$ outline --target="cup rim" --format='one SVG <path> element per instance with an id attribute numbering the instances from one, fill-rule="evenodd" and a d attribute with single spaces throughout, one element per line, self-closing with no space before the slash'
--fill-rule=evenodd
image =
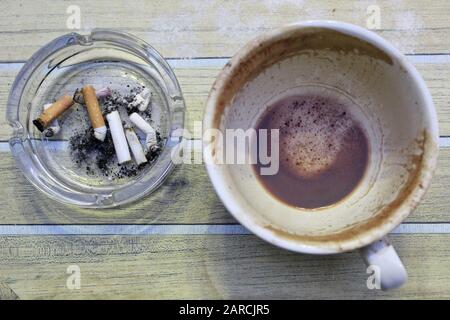
<path id="1" fill-rule="evenodd" d="M 232 190 L 223 187 L 222 181 L 223 173 L 218 168 L 219 164 L 214 164 L 213 157 L 207 148 L 203 148 L 203 154 L 206 170 L 216 192 L 224 205 L 237 221 L 253 233 L 264 240 L 277 246 L 292 251 L 313 254 L 328 254 L 344 252 L 363 247 L 385 236 L 403 221 L 415 208 L 425 193 L 430 184 L 433 173 L 437 163 L 438 145 L 439 136 L 437 115 L 431 95 L 422 77 L 413 65 L 405 58 L 401 52 L 386 40 L 372 31 L 352 24 L 329 20 L 312 20 L 314 21 L 297 22 L 265 33 L 249 42 L 236 53 L 218 75 L 210 91 L 206 104 L 203 120 L 203 132 L 215 127 L 216 108 L 222 89 L 230 79 L 231 71 L 239 67 L 240 62 L 262 43 L 270 42 L 292 31 L 311 28 L 325 28 L 358 38 L 373 45 L 397 60 L 408 73 L 419 89 L 424 102 L 424 107 L 427 111 L 429 119 L 427 130 L 430 138 L 430 146 L 424 152 L 424 159 L 419 169 L 421 173 L 425 170 L 424 163 L 426 163 L 427 175 L 420 175 L 420 183 L 414 187 L 391 214 L 388 220 L 364 231 L 349 239 L 335 241 L 331 244 L 327 242 L 317 243 L 279 236 L 269 229 L 254 222 L 247 213 L 242 212 L 241 206 L 235 201 Z"/>

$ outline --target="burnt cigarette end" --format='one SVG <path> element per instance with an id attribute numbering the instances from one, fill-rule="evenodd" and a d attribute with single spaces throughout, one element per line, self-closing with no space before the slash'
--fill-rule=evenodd
<path id="1" fill-rule="evenodd" d="M 80 89 L 76 89 L 76 90 L 73 96 L 73 100 L 77 103 L 82 104 L 84 104 L 83 94 L 81 90 Z"/>
<path id="2" fill-rule="evenodd" d="M 41 133 L 42 132 L 45 130 L 45 126 L 43 122 L 38 118 L 34 120 L 33 119 L 33 123 Z"/>
<path id="3" fill-rule="evenodd" d="M 37 127 L 39 131 L 43 132 L 45 128 L 46 128 L 58 117 L 73 105 L 73 98 L 70 96 L 63 96 L 55 102 L 49 106 L 45 107 L 43 111 L 37 119 L 33 120 L 33 124 Z"/>
<path id="4" fill-rule="evenodd" d="M 50 137 L 54 136 L 54 130 L 51 128 L 47 128 L 46 132 L 45 130 L 45 135 L 46 137 Z"/>

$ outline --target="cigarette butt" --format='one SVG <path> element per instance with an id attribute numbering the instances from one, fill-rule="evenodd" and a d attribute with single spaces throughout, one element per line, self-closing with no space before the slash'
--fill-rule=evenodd
<path id="1" fill-rule="evenodd" d="M 37 127 L 39 131 L 43 132 L 50 124 L 52 121 L 58 117 L 69 108 L 73 105 L 73 98 L 67 95 L 62 97 L 55 102 L 49 107 L 43 111 L 37 119 L 33 120 L 33 124 Z"/>
<path id="2" fill-rule="evenodd" d="M 156 132 L 152 133 L 150 133 L 146 135 L 146 151 L 148 151 L 154 149 L 155 146 L 157 146 L 157 141 Z"/>
<path id="3" fill-rule="evenodd" d="M 113 111 L 105 116 L 109 124 L 110 129 L 117 158 L 120 164 L 127 162 L 131 160 L 131 158 L 127 142 L 122 124 L 122 121 L 118 112 L 119 111 Z"/>
<path id="4" fill-rule="evenodd" d="M 129 117 L 130 121 L 139 129 L 146 134 L 153 134 L 153 132 L 156 136 L 156 132 L 154 128 L 137 113 L 132 113 Z"/>
<path id="5" fill-rule="evenodd" d="M 129 117 L 130 121 L 139 129 L 146 134 L 146 152 L 150 150 L 156 146 L 157 145 L 157 141 L 156 130 L 146 121 L 137 113 L 132 113 Z"/>
<path id="6" fill-rule="evenodd" d="M 151 94 L 149 89 L 148 88 L 144 88 L 139 94 L 137 94 L 133 102 L 132 101 L 132 106 L 137 107 L 139 111 L 143 112 L 144 111 L 147 109 L 150 102 L 150 100 Z"/>
<path id="7" fill-rule="evenodd" d="M 57 119 L 54 119 L 45 130 L 44 133 L 46 137 L 51 137 L 59 133 L 60 129 L 59 123 Z M 48 109 L 53 104 L 45 104 L 44 106 L 44 110 Z"/>
<path id="8" fill-rule="evenodd" d="M 85 102 L 91 124 L 94 129 L 95 133 L 94 134 L 97 139 L 103 142 L 106 136 L 106 127 L 104 119 L 96 96 L 96 93 L 93 87 L 89 85 L 86 86 L 84 86 L 82 90 L 83 98 Z"/>
<path id="9" fill-rule="evenodd" d="M 103 98 L 111 95 L 112 93 L 111 89 L 108 87 L 103 87 L 95 91 L 97 99 Z M 78 89 L 77 88 L 74 94 L 73 99 L 76 103 L 82 104 L 85 104 L 83 96 L 82 90 Z"/>
<path id="10" fill-rule="evenodd" d="M 144 151 L 140 142 L 134 130 L 130 128 L 126 128 L 128 129 L 125 129 L 125 134 L 129 145 L 133 155 L 135 161 L 137 165 L 147 162 L 147 160 Z"/>

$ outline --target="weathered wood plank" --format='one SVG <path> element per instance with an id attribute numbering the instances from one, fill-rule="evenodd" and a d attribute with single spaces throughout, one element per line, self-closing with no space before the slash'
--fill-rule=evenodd
<path id="1" fill-rule="evenodd" d="M 18 297 L 12 289 L 8 286 L 2 282 L 0 282 L 0 300 L 17 300 L 18 298 Z"/>
<path id="2" fill-rule="evenodd" d="M 233 218 L 228 214 L 215 193 L 202 165 L 185 165 L 178 167 L 158 190 L 144 199 L 121 208 L 100 210 L 84 209 L 73 206 L 66 206 L 49 199 L 30 184 L 16 167 L 13 159 L 9 153 L 0 153 L 0 175 L 4 183 L 0 184 L 0 211 L 0 224 L 67 224 L 104 223 L 119 224 L 136 223 L 140 224 L 161 223 L 213 223 L 234 222 Z"/>
<path id="3" fill-rule="evenodd" d="M 119 209 L 97 210 L 83 209 L 59 204 L 39 192 L 27 181 L 16 167 L 12 158 L 9 153 L 0 153 L 1 158 L 0 167 L 0 175 L 4 181 L 0 186 L 0 209 L 0 224 L 95 224 L 102 223 L 121 224 L 128 223 L 132 224 L 171 223 L 203 224 L 208 223 L 234 223 L 235 221 L 220 202 L 210 182 L 203 165 L 183 165 L 177 168 L 164 184 L 153 194 L 142 200 Z M 412 222 L 450 222 L 450 192 L 448 188 L 450 184 L 450 148 L 441 149 L 437 172 L 429 191 L 420 206 L 406 221 Z"/>
<path id="4" fill-rule="evenodd" d="M 450 234 L 405 234 L 390 236 L 409 273 L 408 282 L 402 288 L 387 292 L 368 289 L 366 268 L 357 252 L 328 256 L 316 256 L 296 254 L 276 248 L 251 235 L 227 236 L 121 236 L 80 236 L 0 237 L 0 278 L 22 299 L 133 299 L 140 298 L 195 299 L 216 298 L 239 299 L 382 299 L 400 298 L 405 299 L 450 299 L 450 258 L 447 245 L 450 240 Z M 69 290 L 66 286 L 67 276 L 66 271 L 69 265 L 79 265 L 81 276 L 81 289 Z"/>
<path id="5" fill-rule="evenodd" d="M 221 66 L 201 66 L 201 62 L 196 66 L 175 68 L 175 72 L 178 79 L 184 95 L 187 109 L 186 116 L 186 126 L 191 133 L 193 138 L 200 138 L 200 136 L 194 132 L 194 122 L 202 120 L 205 103 L 211 87 L 220 70 Z M 432 94 L 439 116 L 440 134 L 446 136 L 450 135 L 450 63 L 421 63 L 416 65 L 423 76 Z M 15 77 L 19 70 L 21 64 L 0 64 L 0 141 L 6 141 L 11 133 L 9 125 L 5 122 L 5 116 L 8 94 Z"/>
<path id="6" fill-rule="evenodd" d="M 80 28 L 85 31 L 95 27 L 122 29 L 135 34 L 152 44 L 166 56 L 183 57 L 229 56 L 255 35 L 292 22 L 315 19 L 329 19 L 349 22 L 366 27 L 368 19 L 371 14 L 367 11 L 372 2 L 339 0 L 303 1 L 222 1 L 186 1 L 178 0 L 151 2 L 142 0 L 136 1 L 94 1 L 82 0 L 75 3 L 68 1 L 24 1 L 4 0 L 0 17 L 0 61 L 10 61 L 25 60 L 41 46 L 58 36 L 73 31 L 69 29 L 67 21 L 71 12 L 69 6 L 76 4 L 81 10 Z M 384 0 L 375 2 L 380 7 L 380 28 L 377 32 L 395 44 L 405 53 L 449 53 L 450 39 L 447 35 L 450 30 L 450 22 L 448 18 L 450 11 L 450 3 L 444 0 L 435 1 L 431 3 L 411 0 L 395 1 Z"/>

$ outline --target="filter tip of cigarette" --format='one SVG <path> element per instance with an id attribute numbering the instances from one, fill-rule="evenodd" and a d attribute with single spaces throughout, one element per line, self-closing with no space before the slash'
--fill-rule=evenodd
<path id="1" fill-rule="evenodd" d="M 106 136 L 107 130 L 106 126 L 101 126 L 103 127 L 95 128 L 94 131 L 94 137 L 99 140 L 103 142 L 105 140 Z"/>

